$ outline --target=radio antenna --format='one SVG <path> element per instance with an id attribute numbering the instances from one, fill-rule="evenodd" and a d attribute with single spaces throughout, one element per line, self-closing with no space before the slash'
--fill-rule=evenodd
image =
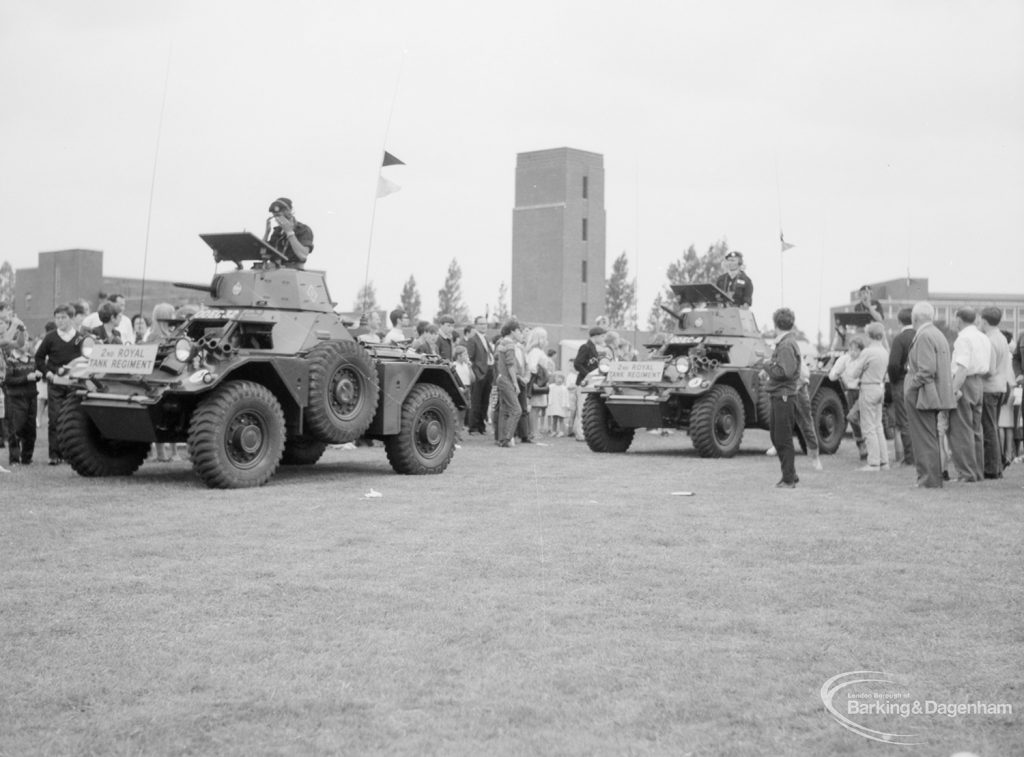
<path id="1" fill-rule="evenodd" d="M 379 188 L 380 184 L 380 170 L 382 166 L 382 162 L 377 165 L 378 178 L 374 185 L 374 199 L 371 214 L 367 253 L 364 275 L 364 283 L 361 293 L 364 297 L 369 283 L 369 273 L 376 209 L 380 196 Z M 400 83 L 405 64 L 406 51 L 403 50 L 392 99 L 387 117 L 382 148 L 377 159 L 383 161 L 383 155 L 387 149 L 391 123 L 399 90 Z"/>
<path id="2" fill-rule="evenodd" d="M 168 48 L 168 52 L 164 86 L 161 104 L 151 178 L 151 182 L 148 206 L 144 248 L 142 278 L 141 284 L 139 312 L 145 317 L 145 294 L 148 254 L 157 171 L 160 148 L 169 81 L 173 43 Z"/>

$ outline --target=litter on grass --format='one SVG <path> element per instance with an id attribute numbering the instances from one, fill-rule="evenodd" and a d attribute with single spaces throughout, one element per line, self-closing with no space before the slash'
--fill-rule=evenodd
<path id="1" fill-rule="evenodd" d="M 364 496 L 364 498 L 379 498 L 383 496 L 383 494 L 371 488 Z"/>
<path id="2" fill-rule="evenodd" d="M 694 496 L 695 493 L 692 491 L 674 491 L 670 493 L 673 496 Z"/>

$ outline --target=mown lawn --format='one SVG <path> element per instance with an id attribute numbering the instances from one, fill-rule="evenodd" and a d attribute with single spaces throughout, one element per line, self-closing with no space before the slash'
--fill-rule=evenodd
<path id="1" fill-rule="evenodd" d="M 1013 466 L 1003 482 L 956 486 L 937 492 L 914 489 L 912 470 L 862 475 L 849 442 L 818 474 L 799 456 L 800 488 L 776 491 L 778 460 L 765 457 L 766 433 L 751 432 L 740 457 L 702 461 L 684 436 L 640 436 L 628 455 L 597 455 L 570 439 L 501 451 L 478 437 L 469 438 L 442 477 L 402 477 L 392 474 L 381 449 L 332 450 L 312 469 L 284 469 L 262 489 L 221 492 L 202 488 L 185 464 L 147 464 L 131 479 L 82 480 L 67 469 L 35 465 L 0 477 L 0 754 L 641 754 L 706 755 L 1011 754 L 1024 752 L 1024 605 L 1021 588 L 1024 466 Z M 926 741 L 920 748 L 883 745 L 844 730 L 825 711 L 818 692 L 826 678 L 854 669 L 886 671 L 944 701 L 1009 702 L 1012 716 L 930 717 L 913 722 Z"/>

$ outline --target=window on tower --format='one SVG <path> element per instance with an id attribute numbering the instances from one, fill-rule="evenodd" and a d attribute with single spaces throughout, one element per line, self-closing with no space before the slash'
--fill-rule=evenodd
<path id="1" fill-rule="evenodd" d="M 583 302 L 581 305 L 581 325 L 587 325 L 587 303 Z"/>
<path id="2" fill-rule="evenodd" d="M 582 180 L 582 196 L 585 200 L 588 196 L 588 177 L 583 175 Z"/>
<path id="3" fill-rule="evenodd" d="M 588 230 L 587 225 L 587 218 L 582 218 L 582 240 L 585 241 L 587 240 L 587 234 Z"/>
<path id="4" fill-rule="evenodd" d="M 581 281 L 586 284 L 587 281 L 587 260 L 582 260 L 581 263 Z"/>

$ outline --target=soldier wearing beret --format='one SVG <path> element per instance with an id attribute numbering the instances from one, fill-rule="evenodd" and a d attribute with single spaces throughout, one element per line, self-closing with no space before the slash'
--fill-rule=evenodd
<path id="1" fill-rule="evenodd" d="M 264 241 L 284 255 L 286 260 L 276 262 L 283 267 L 303 269 L 307 258 L 313 249 L 313 231 L 309 226 L 297 221 L 293 213 L 292 201 L 285 197 L 279 197 L 269 205 L 270 216 L 267 220 Z M 277 226 L 273 226 L 276 220 Z"/>
<path id="2" fill-rule="evenodd" d="M 742 268 L 743 264 L 743 254 L 738 251 L 731 251 L 725 255 L 725 266 L 727 272 L 718 277 L 715 283 L 718 288 L 731 296 L 735 305 L 742 307 L 750 307 L 752 303 L 753 284 L 749 277 Z"/>

